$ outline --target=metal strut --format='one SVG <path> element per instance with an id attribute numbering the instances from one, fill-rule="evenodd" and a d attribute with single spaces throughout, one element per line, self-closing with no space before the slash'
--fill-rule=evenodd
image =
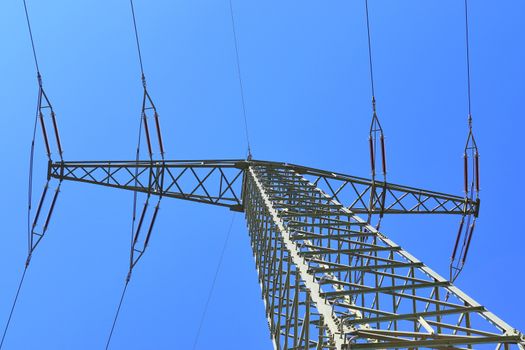
<path id="1" fill-rule="evenodd" d="M 271 334 L 275 349 L 289 350 L 310 349 L 419 349 L 423 348 L 470 349 L 476 344 L 476 349 L 523 349 L 524 336 L 389 239 L 295 170 L 290 168 L 275 168 L 264 165 L 252 165 L 246 175 L 245 213 Z"/>
<path id="2" fill-rule="evenodd" d="M 245 171 L 250 166 L 264 166 L 294 170 L 306 177 L 338 202 L 345 203 L 348 209 L 357 214 L 380 214 L 380 209 L 376 206 L 370 207 L 371 187 L 375 186 L 376 192 L 385 198 L 384 214 L 442 214 L 463 215 L 466 206 L 467 213 L 477 213 L 479 209 L 479 201 L 466 199 L 460 196 L 390 183 L 386 183 L 365 178 L 288 163 L 256 160 L 233 159 L 229 160 L 176 160 L 132 161 L 72 161 L 58 162 L 50 164 L 49 172 L 51 177 L 64 180 L 89 183 L 143 193 L 160 194 L 164 197 L 177 198 L 185 200 L 227 207 L 235 211 L 244 211 Z M 161 187 L 150 187 L 150 183 L 155 186 L 162 185 Z M 302 198 L 306 203 L 309 198 Z"/>

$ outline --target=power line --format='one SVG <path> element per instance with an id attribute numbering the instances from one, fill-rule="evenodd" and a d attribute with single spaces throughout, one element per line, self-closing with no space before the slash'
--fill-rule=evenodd
<path id="1" fill-rule="evenodd" d="M 36 114 L 34 122 L 33 131 L 30 149 L 29 165 L 28 180 L 28 188 L 27 223 L 28 245 L 28 253 L 30 254 L 32 249 L 31 242 L 31 214 L 32 208 L 33 186 L 33 179 L 34 159 L 35 141 L 36 137 L 37 123 L 40 110 L 40 103 L 37 103 Z M 41 94 L 39 92 L 39 100 Z M 41 89 L 41 86 L 38 88 Z"/>
<path id="2" fill-rule="evenodd" d="M 470 65 L 470 58 L 469 37 L 469 33 L 468 10 L 468 0 L 464 0 L 465 16 L 465 34 L 466 44 L 465 42 L 466 50 L 467 75 L 467 86 L 468 104 L 469 122 L 469 126 L 471 126 L 471 88 Z"/>
<path id="3" fill-rule="evenodd" d="M 0 343 L 0 350 L 3 346 L 18 299 L 30 261 L 32 249 L 32 244 L 31 219 L 32 199 L 33 177 L 34 155 L 35 142 L 36 136 L 37 122 L 40 111 L 42 95 L 42 82 L 33 36 L 28 10 L 26 0 L 23 0 L 24 9 L 26 20 L 26 22 L 30 38 L 35 67 L 37 72 L 37 78 L 39 86 L 38 101 L 37 105 L 30 149 L 28 181 L 27 229 L 28 241 L 28 255 L 22 275 L 13 302 L 3 333 Z"/>
<path id="4" fill-rule="evenodd" d="M 138 54 L 140 66 L 143 83 L 145 82 L 143 64 L 141 52 L 140 44 L 137 27 L 135 13 L 134 7 L 133 0 L 130 0 L 130 4 L 131 8 L 133 21 L 136 43 Z"/>
<path id="5" fill-rule="evenodd" d="M 239 53 L 238 46 L 238 42 L 236 30 L 232 0 L 229 0 L 230 13 L 231 17 L 231 21 L 235 47 L 236 59 L 236 64 L 240 89 L 241 99 L 243 112 L 245 131 L 246 140 L 247 144 L 248 157 L 250 160 L 252 155 L 251 152 L 251 148 L 249 136 L 246 107 L 244 92 L 240 63 Z"/>
<path id="6" fill-rule="evenodd" d="M 28 267 L 28 265 L 26 264 L 15 296 L 9 315 L 8 320 L 5 326 L 2 338 L 0 344 L 0 349 L 2 348 L 12 317 L 18 298 L 21 288 L 23 284 Z"/>
<path id="7" fill-rule="evenodd" d="M 204 321 L 209 305 L 215 286 L 217 279 L 222 263 L 224 255 L 229 239 L 232 229 L 235 218 L 235 214 L 233 214 L 231 222 L 226 235 L 220 255 L 215 272 L 210 288 L 204 308 L 203 312 L 201 316 L 198 328 L 193 345 L 192 349 L 195 350 L 197 346 L 201 331 Z"/>
<path id="8" fill-rule="evenodd" d="M 127 289 L 127 287 L 129 283 L 129 278 L 127 278 L 126 281 L 124 288 L 122 292 L 120 300 L 114 318 L 111 330 L 108 337 L 105 349 L 107 350 L 109 347 L 112 337 L 116 323 L 117 322 L 120 311 Z"/>
<path id="9" fill-rule="evenodd" d="M 35 64 L 38 76 L 40 77 L 40 73 L 36 51 L 31 27 L 29 17 L 26 1 L 27 0 L 23 0 L 24 7 L 27 25 L 28 27 L 30 37 Z"/>
<path id="10" fill-rule="evenodd" d="M 137 191 L 133 191 L 133 205 L 132 214 L 131 237 L 130 246 L 131 252 L 133 249 L 133 245 L 135 229 L 136 218 L 137 206 L 137 199 L 138 195 Z M 136 156 L 135 160 L 138 164 L 140 157 L 140 147 L 141 143 L 142 125 L 142 116 L 140 119 L 138 137 L 136 152 Z M 138 181 L 138 167 L 136 167 L 134 173 L 134 186 L 137 187 Z M 131 253 L 130 256 L 130 267 L 133 263 L 131 260 Z"/>
<path id="11" fill-rule="evenodd" d="M 366 18 L 367 29 L 368 45 L 369 66 L 371 85 L 372 96 L 374 100 L 375 92 L 374 84 L 373 69 L 372 53 L 371 42 L 371 35 L 370 30 L 369 15 L 368 0 L 365 0 Z"/>
<path id="12" fill-rule="evenodd" d="M 35 48 L 29 17 L 26 1 L 23 0 L 24 9 L 26 18 L 26 21 L 29 33 L 35 65 L 37 72 L 37 77 L 39 85 L 38 101 L 37 105 L 30 149 L 29 169 L 28 178 L 28 213 L 27 217 L 28 245 L 28 251 L 30 254 L 32 248 L 30 244 L 31 228 L 31 219 L 32 199 L 33 177 L 34 155 L 35 144 L 37 125 L 38 118 L 40 110 L 42 92 L 41 74 L 40 76 L 38 61 Z"/>

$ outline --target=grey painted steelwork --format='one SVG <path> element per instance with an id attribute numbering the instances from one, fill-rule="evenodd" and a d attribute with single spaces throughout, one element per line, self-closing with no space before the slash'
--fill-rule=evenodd
<path id="1" fill-rule="evenodd" d="M 271 331 L 276 349 L 336 349 L 443 348 L 450 349 L 479 348 L 509 349 L 515 347 L 524 348 L 523 336 L 390 240 L 293 169 L 253 166 L 247 176 L 246 214 Z"/>
<path id="2" fill-rule="evenodd" d="M 525 349 L 525 339 L 521 334 L 394 243 L 356 214 L 414 214 L 418 213 L 478 215 L 479 202 L 452 195 L 397 185 L 285 163 L 245 160 L 224 160 L 160 161 L 49 162 L 49 178 L 84 182 L 227 207 L 245 213 L 274 349 L 408 349 L 431 348 L 456 349 Z"/>
<path id="3" fill-rule="evenodd" d="M 223 206 L 239 211 L 243 211 L 243 181 L 245 171 L 251 166 L 263 166 L 273 168 L 289 169 L 301 174 L 309 179 L 338 202 L 348 203 L 348 209 L 357 214 L 472 214 L 477 216 L 479 209 L 479 201 L 475 201 L 458 196 L 388 183 L 286 163 L 251 160 L 202 160 L 174 161 L 155 160 L 151 161 L 112 161 L 62 162 L 49 163 L 48 176 L 62 180 L 79 181 L 147 193 Z"/>

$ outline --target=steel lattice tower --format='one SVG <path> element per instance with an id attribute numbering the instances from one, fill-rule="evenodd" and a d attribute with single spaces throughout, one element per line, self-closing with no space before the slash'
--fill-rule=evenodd
<path id="1" fill-rule="evenodd" d="M 39 88 L 37 114 L 48 159 L 47 181 L 33 216 L 29 197 L 29 214 L 32 223 L 29 227 L 28 257 L 18 290 L 21 286 L 33 252 L 46 234 L 62 183 L 66 181 L 84 182 L 147 194 L 146 202 L 135 227 L 136 195 L 134 199 L 133 234 L 130 252 L 130 268 L 121 303 L 134 267 L 143 255 L 149 242 L 161 199 L 167 197 L 220 206 L 245 213 L 247 225 L 274 349 L 282 350 L 331 349 L 487 349 L 505 350 L 517 348 L 525 350 L 525 337 L 406 251 L 369 223 L 373 215 L 400 214 L 443 214 L 464 216 L 459 230 L 461 235 L 465 216 L 473 223 L 464 227 L 471 231 L 458 271 L 462 267 L 480 205 L 478 197 L 469 196 L 467 151 L 471 151 L 475 165 L 472 186 L 479 192 L 478 155 L 469 118 L 470 131 L 465 152 L 465 197 L 387 183 L 383 132 L 377 115 L 373 96 L 373 119 L 370 131 L 372 180 L 286 163 L 251 160 L 245 110 L 244 115 L 248 148 L 248 159 L 175 161 L 165 160 L 157 110 L 147 89 L 133 7 L 130 1 L 140 63 L 143 93 L 140 133 L 144 131 L 149 160 L 140 160 L 140 136 L 135 161 L 64 161 L 55 114 L 43 87 L 26 8 L 26 15 L 36 65 Z M 381 147 L 383 182 L 375 178 L 376 148 L 377 136 Z M 30 171 L 30 195 L 32 190 L 32 170 L 35 140 L 33 135 Z M 1 348 L 18 295 L 18 291 L 0 344 Z M 158 197 L 152 211 L 148 206 L 151 196 Z M 237 66 L 242 95 L 238 52 L 236 44 Z M 368 32 L 370 67 L 372 73 L 370 36 Z M 232 24 L 235 36 L 232 5 L 230 1 Z M 51 182 L 58 183 L 51 195 Z M 52 154 L 58 155 L 59 161 L 53 161 Z M 50 119 L 53 124 L 46 126 L 45 119 Z M 161 156 L 155 161 L 153 154 Z"/>
<path id="2" fill-rule="evenodd" d="M 525 340 L 521 334 L 393 242 L 357 214 L 444 214 L 477 215 L 479 202 L 452 195 L 381 182 L 285 163 L 250 160 L 206 160 L 184 161 L 151 160 L 119 162 L 49 162 L 48 179 L 78 181 L 146 193 L 150 195 L 175 198 L 228 207 L 232 210 L 245 212 L 246 219 L 274 349 L 408 349 L 431 348 L 456 349 L 489 348 L 501 349 L 524 348 Z M 150 230 L 144 240 L 149 240 Z"/>

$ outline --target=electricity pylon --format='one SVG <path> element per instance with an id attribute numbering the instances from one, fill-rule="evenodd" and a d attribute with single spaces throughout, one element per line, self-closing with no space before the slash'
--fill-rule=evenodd
<path id="1" fill-rule="evenodd" d="M 525 348 L 525 337 L 378 231 L 357 214 L 453 214 L 478 216 L 479 202 L 466 198 L 284 163 L 250 160 L 201 160 L 185 161 L 149 160 L 133 161 L 49 162 L 48 179 L 76 181 L 146 193 L 154 196 L 169 197 L 227 207 L 245 214 L 274 349 L 410 349 L 431 348 L 452 349 L 493 348 L 497 349 Z"/>

